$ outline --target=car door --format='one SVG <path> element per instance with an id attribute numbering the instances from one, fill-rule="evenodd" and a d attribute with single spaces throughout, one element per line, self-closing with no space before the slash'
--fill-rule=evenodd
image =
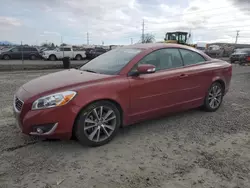
<path id="1" fill-rule="evenodd" d="M 128 77 L 130 84 L 131 89 L 130 92 L 131 103 L 130 104 L 130 115 L 131 121 L 135 121 L 159 115 L 160 114 L 169 111 L 182 103 L 187 100 L 186 95 L 186 90 L 185 79 L 186 78 L 182 77 L 183 73 L 183 62 L 180 55 L 178 49 L 160 49 L 149 54 L 139 61 L 131 71 L 131 72 L 136 71 L 136 67 L 141 64 L 152 64 L 156 66 L 156 71 L 155 73 L 139 75 L 140 76 L 130 76 Z"/>
<path id="2" fill-rule="evenodd" d="M 22 49 L 23 53 L 23 57 L 24 59 L 28 59 L 31 52 L 31 49 L 28 47 L 23 47 Z"/>
<path id="3" fill-rule="evenodd" d="M 72 58 L 72 55 L 73 51 L 72 53 L 71 48 L 65 47 L 64 48 L 64 57 L 68 57 Z"/>
<path id="4" fill-rule="evenodd" d="M 10 51 L 11 58 L 16 59 L 21 59 L 22 57 L 21 48 L 19 47 L 14 47 L 16 48 L 12 48 Z"/>
<path id="5" fill-rule="evenodd" d="M 210 70 L 210 67 L 205 58 L 197 52 L 185 49 L 179 49 L 180 52 L 184 62 L 183 74 L 185 77 L 185 79 L 183 79 L 184 82 L 187 87 L 186 98 L 187 101 L 194 101 L 198 103 L 202 104 L 206 93 L 210 83 L 211 83 L 211 78 L 212 70 Z"/>

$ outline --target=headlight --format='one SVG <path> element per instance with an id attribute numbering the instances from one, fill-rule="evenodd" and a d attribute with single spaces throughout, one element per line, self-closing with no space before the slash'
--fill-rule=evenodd
<path id="1" fill-rule="evenodd" d="M 54 94 L 43 97 L 42 97 L 38 99 L 34 102 L 33 102 L 32 106 L 32 110 L 41 109 L 50 108 L 58 106 L 61 106 L 66 104 L 73 99 L 76 94 L 76 92 L 72 91 L 66 91 L 64 92 L 56 93 Z"/>

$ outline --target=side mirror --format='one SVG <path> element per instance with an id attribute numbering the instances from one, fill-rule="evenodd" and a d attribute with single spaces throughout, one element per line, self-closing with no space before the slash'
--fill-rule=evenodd
<path id="1" fill-rule="evenodd" d="M 145 74 L 154 73 L 156 71 L 156 67 L 154 65 L 150 64 L 141 64 L 143 65 L 139 65 L 137 68 L 137 73 L 140 74 Z"/>

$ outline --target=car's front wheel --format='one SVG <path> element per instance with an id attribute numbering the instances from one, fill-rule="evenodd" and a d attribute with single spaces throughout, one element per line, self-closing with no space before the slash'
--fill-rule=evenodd
<path id="1" fill-rule="evenodd" d="M 9 55 L 4 55 L 3 58 L 5 60 L 10 60 L 11 59 Z"/>
<path id="2" fill-rule="evenodd" d="M 49 58 L 50 61 L 56 61 L 56 56 L 54 55 L 50 55 Z"/>
<path id="3" fill-rule="evenodd" d="M 209 89 L 205 98 L 204 105 L 205 110 L 208 111 L 212 112 L 217 110 L 220 106 L 222 102 L 223 98 L 223 95 L 224 89 L 221 83 L 217 82 L 214 82 Z"/>
<path id="4" fill-rule="evenodd" d="M 116 105 L 108 101 L 99 101 L 91 104 L 87 107 L 81 112 L 80 113 L 75 125 L 75 135 L 76 137 L 82 145 L 95 146 L 100 146 L 105 144 L 112 140 L 116 134 L 120 126 L 121 122 L 121 114 L 119 110 Z"/>

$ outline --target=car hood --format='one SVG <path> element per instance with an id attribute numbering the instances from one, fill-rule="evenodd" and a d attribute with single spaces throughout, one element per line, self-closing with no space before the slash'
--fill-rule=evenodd
<path id="1" fill-rule="evenodd" d="M 32 96 L 37 95 L 42 95 L 48 93 L 57 92 L 66 89 L 70 89 L 77 86 L 89 83 L 94 81 L 106 79 L 112 77 L 114 77 L 114 75 L 108 75 L 92 73 L 75 69 L 70 69 L 68 70 L 62 71 L 54 73 L 39 77 L 30 81 L 23 85 L 23 89 L 30 93 Z"/>
<path id="2" fill-rule="evenodd" d="M 45 50 L 47 51 L 43 51 L 43 53 L 55 53 L 59 51 L 51 50 Z"/>

